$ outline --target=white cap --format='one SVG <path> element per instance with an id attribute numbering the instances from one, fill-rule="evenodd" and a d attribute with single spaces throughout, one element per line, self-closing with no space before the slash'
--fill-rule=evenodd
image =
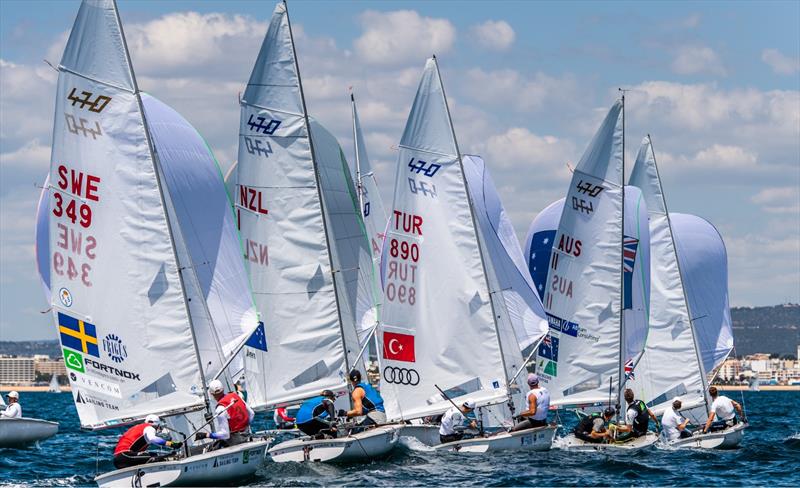
<path id="1" fill-rule="evenodd" d="M 151 415 L 147 415 L 145 419 L 145 423 L 151 424 L 153 425 L 157 425 L 161 423 L 161 421 L 160 417 L 154 414 L 149 414 Z"/>
<path id="2" fill-rule="evenodd" d="M 19 395 L 17 391 L 11 391 L 6 395 L 9 398 L 19 399 Z"/>
<path id="3" fill-rule="evenodd" d="M 221 381 L 217 379 L 211 381 L 208 385 L 208 389 L 210 393 L 214 394 L 223 393 L 224 391 L 224 387 Z"/>
<path id="4" fill-rule="evenodd" d="M 474 409 L 476 405 L 474 400 L 466 400 L 463 404 L 464 407 L 470 409 Z"/>

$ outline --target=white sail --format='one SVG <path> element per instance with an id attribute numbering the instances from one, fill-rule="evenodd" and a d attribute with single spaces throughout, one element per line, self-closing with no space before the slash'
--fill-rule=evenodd
<path id="1" fill-rule="evenodd" d="M 201 378 L 176 255 L 141 105 L 114 2 L 110 0 L 83 1 L 59 67 L 50 178 L 52 194 L 49 231 L 51 301 L 79 417 L 83 427 L 96 428 L 132 421 L 151 413 L 170 413 L 201 408 L 204 404 Z"/>
<path id="2" fill-rule="evenodd" d="M 551 390 L 553 405 L 594 404 L 608 400 L 610 382 L 616 382 L 616 392 L 619 387 L 619 367 L 624 346 L 621 346 L 622 270 L 623 207 L 622 188 L 623 149 L 622 104 L 618 101 L 610 110 L 576 168 L 570 184 L 551 255 L 543 302 L 552 329 L 538 350 L 538 364 L 544 384 Z"/>
<path id="3" fill-rule="evenodd" d="M 48 387 L 48 392 L 55 393 L 60 393 L 61 391 L 56 374 L 51 375 L 51 380 Z"/>
<path id="4" fill-rule="evenodd" d="M 242 100 L 236 187 L 234 199 L 257 308 L 265 325 L 265 343 L 263 348 L 245 347 L 245 364 L 249 400 L 258 408 L 295 402 L 316 395 L 324 388 L 343 389 L 346 358 L 338 300 L 331 260 L 316 172 L 314 149 L 309 132 L 289 21 L 284 3 L 276 6 Z"/>
<path id="5" fill-rule="evenodd" d="M 628 386 L 655 411 L 660 412 L 668 408 L 675 396 L 680 396 L 686 406 L 704 404 L 706 400 L 704 392 L 706 386 L 692 328 L 690 311 L 688 307 L 670 220 L 650 138 L 644 137 L 629 182 L 641 190 L 648 207 L 651 241 L 651 277 L 653 285 L 650 296 L 650 326 L 646 346 L 634 378 L 628 381 Z"/>
<path id="6" fill-rule="evenodd" d="M 721 236 L 712 224 L 697 216 L 678 213 L 669 213 L 690 310 L 692 314 L 694 330 L 706 374 L 710 377 L 731 353 L 734 345 L 732 325 L 728 295 L 728 273 L 726 248 Z"/>
<path id="7" fill-rule="evenodd" d="M 361 213 L 372 256 L 374 277 L 379 276 L 381 254 L 387 222 L 387 218 L 374 173 L 369 160 L 362 132 L 354 97 L 351 93 L 356 172 L 356 183 Z M 360 328 L 360 340 L 363 341 L 365 335 L 380 319 L 380 307 L 382 299 L 380 284 L 376 278 L 374 288 L 374 294 L 363 294 L 359 304 Z"/>
<path id="8" fill-rule="evenodd" d="M 506 377 L 481 256 L 456 142 L 436 61 L 428 59 L 401 141 L 396 174 L 394 200 L 384 247 L 381 272 L 384 290 L 381 342 L 382 389 L 388 418 L 393 419 L 420 417 L 445 411 L 451 405 L 436 391 L 439 386 L 456 402 L 469 398 L 481 403 L 495 402 L 507 398 Z"/>

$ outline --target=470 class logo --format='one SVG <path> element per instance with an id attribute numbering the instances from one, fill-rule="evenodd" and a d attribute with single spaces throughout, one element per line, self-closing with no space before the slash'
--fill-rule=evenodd
<path id="1" fill-rule="evenodd" d="M 409 169 L 410 167 L 410 172 L 415 172 L 422 175 L 429 177 L 433 177 L 438 171 L 441 167 L 441 164 L 432 163 L 428 163 L 425 161 L 413 158 L 412 157 L 408 164 Z"/>

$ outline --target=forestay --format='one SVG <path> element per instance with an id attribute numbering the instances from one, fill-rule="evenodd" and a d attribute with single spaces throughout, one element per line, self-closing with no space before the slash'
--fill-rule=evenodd
<path id="1" fill-rule="evenodd" d="M 660 413 L 667 409 L 675 397 L 680 396 L 685 407 L 701 405 L 706 402 L 703 368 L 699 361 L 692 324 L 692 316 L 696 314 L 687 307 L 687 301 L 671 224 L 651 142 L 648 135 L 642 142 L 629 182 L 640 189 L 647 205 L 651 240 L 651 277 L 653 286 L 651 290 L 649 330 L 647 343 L 634 379 L 629 380 L 628 386 L 655 411 Z"/>
<path id="2" fill-rule="evenodd" d="M 437 384 L 457 403 L 469 398 L 481 403 L 501 401 L 507 397 L 506 378 L 484 271 L 458 151 L 435 58 L 428 60 L 400 143 L 393 203 L 386 237 L 381 270 L 384 292 L 381 365 L 382 369 L 382 390 L 389 419 L 414 418 L 442 412 L 451 406 L 436 390 Z"/>
<path id="3" fill-rule="evenodd" d="M 114 3 L 109 0 L 84 1 L 79 11 L 60 64 L 50 173 L 51 191 L 49 236 L 51 301 L 79 417 L 84 427 L 97 428 L 134 420 L 151 413 L 165 414 L 200 408 L 204 405 L 198 359 L 194 352 L 191 326 L 155 163 L 152 156 L 137 89 Z"/>
<path id="4" fill-rule="evenodd" d="M 246 347 L 245 361 L 249 399 L 255 408 L 292 403 L 316 395 L 323 389 L 343 389 L 345 385 L 343 374 L 347 364 L 329 250 L 311 143 L 289 21 L 284 4 L 280 3 L 276 7 L 242 100 L 236 185 L 234 199 L 257 309 L 265 326 L 265 341 L 253 343 L 259 347 Z"/>

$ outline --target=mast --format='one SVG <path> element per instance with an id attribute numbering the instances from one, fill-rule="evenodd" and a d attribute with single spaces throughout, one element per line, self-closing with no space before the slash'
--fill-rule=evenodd
<path id="1" fill-rule="evenodd" d="M 333 262 L 331 245 L 325 216 L 324 203 L 321 188 L 321 183 L 310 126 L 308 114 L 300 73 L 299 67 L 288 8 L 286 0 L 282 0 L 285 9 L 289 31 L 295 68 L 297 74 L 305 127 L 309 138 L 309 144 L 321 213 L 331 273 L 340 331 L 340 335 L 342 342 L 344 356 L 345 370 L 345 374 L 349 374 L 350 366 L 347 345 L 345 339 L 344 328 L 341 312 L 341 307 L 337 288 L 336 273 Z M 349 382 L 346 381 L 349 390 Z"/>
<path id="2" fill-rule="evenodd" d="M 464 185 L 470 211 L 471 219 L 479 253 L 485 283 L 486 283 L 487 296 L 489 300 L 495 329 L 495 336 L 497 340 L 502 364 L 504 377 L 508 385 L 511 381 L 509 378 L 498 326 L 498 316 L 492 298 L 492 292 L 490 288 L 487 269 L 480 237 L 479 236 L 479 230 L 473 207 L 472 200 L 464 170 L 463 163 L 447 101 L 446 95 L 439 69 L 437 58 L 433 55 L 434 64 L 435 64 L 440 85 L 445 103 L 445 109 L 447 114 L 461 174 Z M 511 399 L 510 390 L 507 389 L 509 399 Z"/>
<path id="3" fill-rule="evenodd" d="M 161 171 L 154 145 L 151 138 L 138 84 L 135 75 L 125 35 L 117 6 L 116 0 L 112 0 L 116 19 L 121 35 L 134 89 L 134 93 L 142 119 L 145 136 L 152 161 L 160 198 L 165 212 L 165 219 L 170 238 L 170 242 L 177 268 L 185 310 L 190 327 L 193 345 L 198 366 L 203 392 L 202 396 L 204 401 L 207 415 L 212 415 L 207 395 L 207 384 L 203 364 L 195 334 L 195 330 L 186 295 L 186 288 L 175 243 L 174 233 L 168 215 L 163 183 L 161 177 Z"/>
<path id="4" fill-rule="evenodd" d="M 358 146 L 358 132 L 356 122 L 357 118 L 354 96 L 351 90 L 350 96 L 351 100 L 351 104 L 353 124 L 353 131 L 354 151 L 355 157 L 356 179 L 358 197 L 359 207 L 359 211 L 363 217 L 363 188 L 361 180 L 360 161 Z"/>
<path id="5" fill-rule="evenodd" d="M 620 329 L 619 352 L 618 386 L 617 405 L 617 420 L 619 420 L 619 407 L 622 403 L 624 376 L 624 364 L 625 360 L 624 355 L 625 350 L 624 345 L 625 338 L 624 319 L 625 283 L 624 276 L 624 261 L 625 219 L 625 90 L 621 89 L 622 94 L 621 98 L 622 104 L 622 183 L 621 187 L 622 195 L 621 215 L 620 266 L 620 281 L 621 285 L 620 304 Z"/>
<path id="6" fill-rule="evenodd" d="M 677 248 L 672 229 L 671 221 L 663 189 L 651 137 L 648 133 L 648 140 L 653 158 L 653 163 L 655 170 L 663 203 L 671 240 L 682 288 L 684 301 L 686 309 L 695 352 L 701 377 L 701 382 L 703 389 L 703 397 L 706 407 L 708 413 L 709 405 L 708 396 L 707 392 L 708 388 L 708 381 L 697 338 L 694 328 L 694 322 L 686 292 L 683 275 L 678 257 Z"/>

